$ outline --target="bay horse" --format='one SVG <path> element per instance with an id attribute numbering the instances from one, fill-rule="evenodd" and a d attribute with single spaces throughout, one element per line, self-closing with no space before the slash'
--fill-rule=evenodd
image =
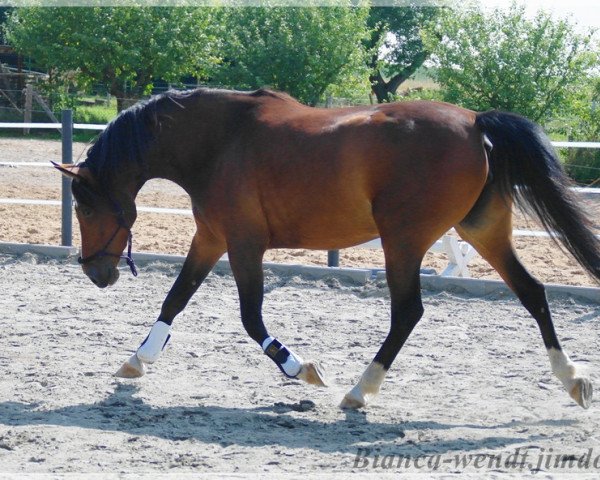
<path id="1" fill-rule="evenodd" d="M 56 166 L 71 179 L 82 240 L 80 263 L 85 274 L 101 289 L 117 282 L 117 265 L 123 257 L 136 275 L 131 253 L 132 227 L 136 219 L 136 195 L 147 180 L 160 177 L 177 183 L 190 195 L 197 229 L 182 269 L 164 301 L 157 320 L 136 352 L 116 374 L 133 378 L 144 374 L 144 365 L 156 362 L 169 338 L 173 319 L 181 312 L 221 256 L 227 252 L 239 295 L 241 318 L 245 330 L 286 376 L 318 385 L 325 384 L 318 364 L 306 361 L 270 334 L 262 321 L 263 283 L 262 256 L 269 248 L 342 249 L 381 237 L 391 301 L 391 323 L 387 337 L 355 386 L 345 396 L 340 407 L 361 409 L 378 390 L 389 368 L 423 313 L 419 274 L 422 258 L 432 244 L 452 227 L 494 267 L 538 323 L 552 369 L 572 398 L 585 409 L 591 404 L 592 385 L 563 350 L 556 335 L 542 283 L 530 275 L 518 259 L 511 243 L 513 204 L 529 209 L 595 279 L 600 279 L 600 244 L 573 193 L 550 141 L 539 126 L 518 115 L 496 111 L 478 113 L 449 104 L 419 101 L 334 109 L 309 108 L 285 94 L 263 89 L 253 92 L 201 89 L 183 92 L 169 91 L 123 111 L 100 135 L 81 164 Z"/>

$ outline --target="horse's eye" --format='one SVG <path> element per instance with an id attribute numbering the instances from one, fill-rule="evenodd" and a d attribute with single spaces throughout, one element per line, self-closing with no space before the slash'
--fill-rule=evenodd
<path id="1" fill-rule="evenodd" d="M 82 216 L 87 218 L 88 217 L 92 216 L 94 210 L 89 207 L 84 205 L 78 205 L 77 208 L 79 212 L 80 212 Z"/>

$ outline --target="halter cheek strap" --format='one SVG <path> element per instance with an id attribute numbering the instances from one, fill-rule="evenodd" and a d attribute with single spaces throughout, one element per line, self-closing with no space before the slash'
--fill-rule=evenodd
<path id="1" fill-rule="evenodd" d="M 118 224 L 117 228 L 101 250 L 85 258 L 81 257 L 78 258 L 78 263 L 82 264 L 86 264 L 96 259 L 107 256 L 122 259 L 124 259 L 129 267 L 133 276 L 137 276 L 138 272 L 132 256 L 132 247 L 133 235 L 131 229 L 126 224 L 124 220 L 122 211 L 120 211 L 118 215 Z M 112 253 L 107 250 L 110 245 L 118 233 L 122 229 L 126 229 L 128 232 L 128 246 L 126 255 Z"/>

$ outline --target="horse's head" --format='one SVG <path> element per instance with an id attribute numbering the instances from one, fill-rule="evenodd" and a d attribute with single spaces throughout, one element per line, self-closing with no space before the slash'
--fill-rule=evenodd
<path id="1" fill-rule="evenodd" d="M 101 288 L 113 285 L 119 279 L 119 272 L 117 266 L 121 258 L 125 259 L 130 267 L 133 274 L 137 275 L 131 256 L 131 229 L 136 217 L 136 210 L 133 196 L 129 193 L 123 193 L 119 195 L 102 191 L 90 171 L 85 166 L 63 165 L 54 166 L 72 180 L 72 191 L 75 202 L 75 209 L 80 228 L 82 245 L 79 260 L 84 272 L 94 284 Z M 127 255 L 121 254 L 129 244 Z"/>

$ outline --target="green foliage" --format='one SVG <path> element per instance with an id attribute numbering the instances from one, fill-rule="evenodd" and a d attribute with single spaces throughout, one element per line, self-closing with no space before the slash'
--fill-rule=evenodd
<path id="1" fill-rule="evenodd" d="M 368 9 L 339 7 L 318 8 L 314 7 L 292 8 L 277 7 L 273 8 L 251 7 L 226 9 L 222 13 L 222 22 L 227 33 L 222 39 L 223 64 L 215 71 L 213 80 L 219 84 L 251 89 L 267 86 L 287 92 L 304 102 L 313 105 L 322 99 L 328 87 L 343 84 L 348 79 L 355 84 L 366 78 L 365 53 L 362 43 L 367 34 L 366 21 Z"/>
<path id="2" fill-rule="evenodd" d="M 369 66 L 371 70 L 370 79 L 373 91 L 377 97 L 378 103 L 392 101 L 399 86 L 418 70 L 429 56 L 430 52 L 422 42 L 422 31 L 425 26 L 432 22 L 446 10 L 439 7 L 422 7 L 407 5 L 401 2 L 404 6 L 392 8 L 388 7 L 372 7 L 369 12 L 368 23 L 370 34 L 367 43 L 367 47 L 370 54 Z"/>
<path id="3" fill-rule="evenodd" d="M 79 8 L 55 8 L 33 7 L 15 9 L 5 23 L 5 33 L 8 40 L 19 52 L 34 59 L 38 66 L 47 70 L 55 81 L 68 74 L 79 88 L 85 88 L 97 82 L 108 84 L 112 94 L 120 98 L 132 94 L 137 95 L 149 93 L 154 80 L 158 78 L 171 82 L 178 82 L 183 75 L 204 76 L 214 61 L 213 48 L 215 41 L 210 29 L 212 10 L 195 8 L 107 7 Z"/>
<path id="4" fill-rule="evenodd" d="M 592 186 L 592 185 L 597 187 L 600 183 L 600 151 L 597 149 L 575 149 L 571 148 L 564 154 L 565 158 L 565 169 L 570 177 L 580 184 Z"/>
<path id="5" fill-rule="evenodd" d="M 524 6 L 513 3 L 507 10 L 497 9 L 486 13 L 476 6 L 459 9 L 440 17 L 435 27 L 430 29 L 426 37 L 426 45 L 434 53 L 437 63 L 436 79 L 444 88 L 446 100 L 476 110 L 495 108 L 520 113 L 537 122 L 544 121 L 563 108 L 570 89 L 590 68 L 590 58 L 585 53 L 590 51 L 591 34 L 579 35 L 568 20 L 554 20 L 548 13 L 540 12 L 532 20 L 526 19 Z"/>
<path id="6" fill-rule="evenodd" d="M 369 104 L 371 101 L 370 95 L 371 89 L 368 77 L 364 68 L 360 68 L 357 72 L 346 72 L 340 80 L 329 85 L 322 96 L 326 99 L 327 98 L 339 99 L 343 105 L 360 105 Z M 321 102 L 324 100 L 321 97 Z"/>
<path id="7" fill-rule="evenodd" d="M 0 42 L 2 44 L 6 44 L 6 41 L 4 37 L 2 28 L 1 27 L 3 25 L 13 9 L 13 7 L 0 7 Z"/>
<path id="8" fill-rule="evenodd" d="M 439 101 L 443 101 L 443 93 L 440 89 L 426 88 L 414 88 L 408 90 L 395 98 L 399 100 L 418 100 Z"/>
<path id="9" fill-rule="evenodd" d="M 561 116 L 553 120 L 548 126 L 550 131 L 570 140 L 579 141 L 600 141 L 600 76 L 594 77 L 590 76 L 582 79 L 572 90 L 568 98 L 568 107 Z M 572 148 L 560 151 L 565 161 L 565 166 L 570 175 L 578 182 L 585 184 L 600 184 L 600 149 L 576 149 Z"/>
<path id="10" fill-rule="evenodd" d="M 74 123 L 97 124 L 105 124 L 111 121 L 117 114 L 117 110 L 116 99 L 113 99 L 109 104 L 81 105 L 76 106 L 74 114 Z"/>

